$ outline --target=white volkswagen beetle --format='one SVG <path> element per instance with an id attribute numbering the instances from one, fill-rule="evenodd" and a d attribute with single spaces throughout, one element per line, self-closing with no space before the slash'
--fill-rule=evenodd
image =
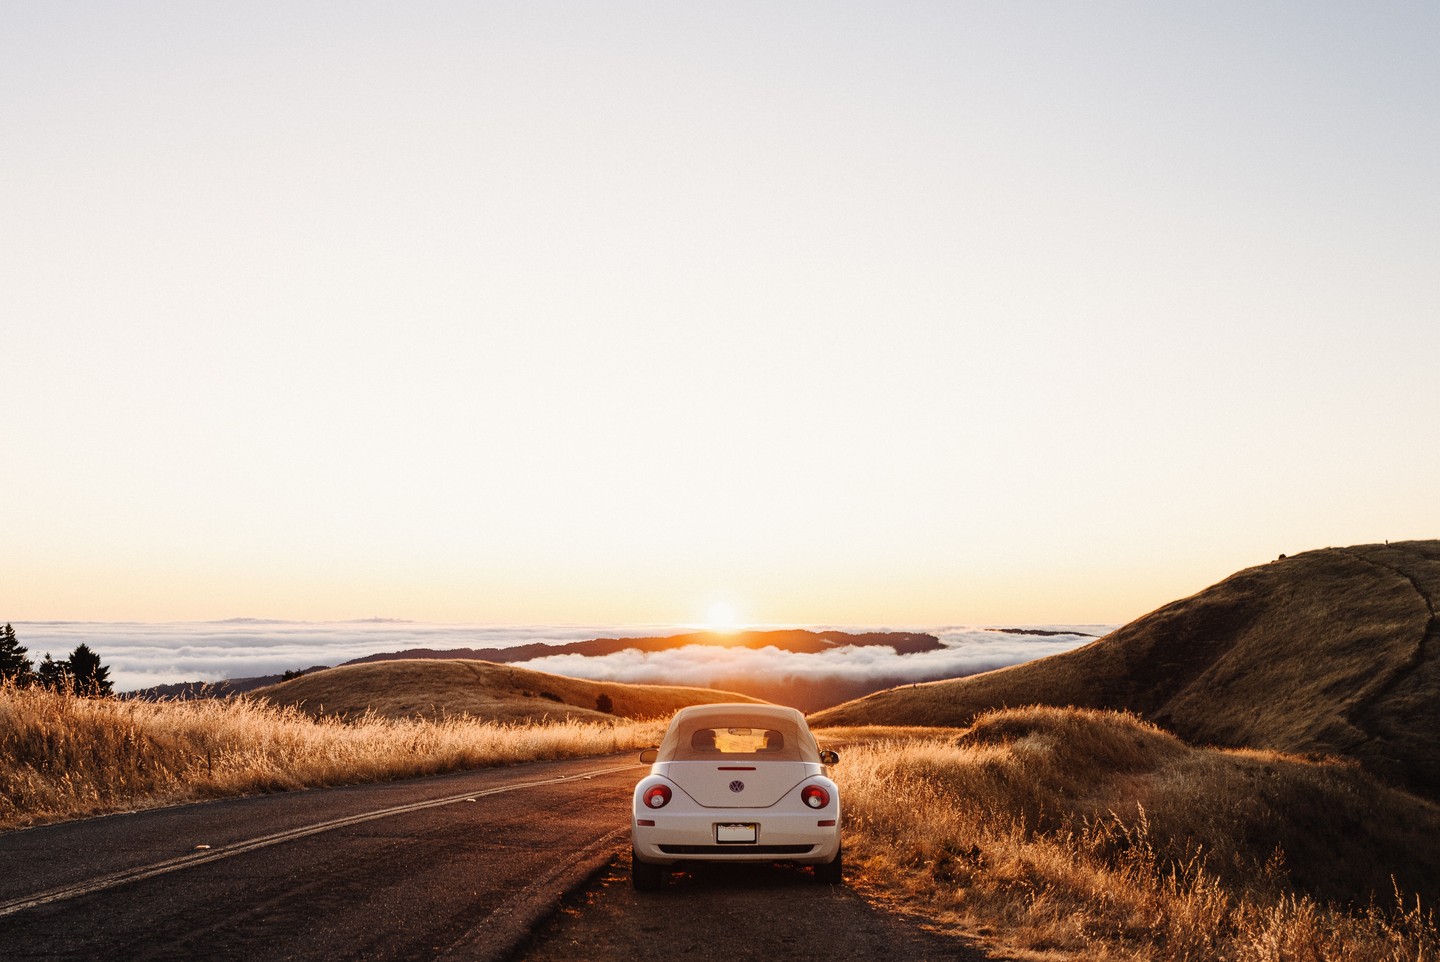
<path id="1" fill-rule="evenodd" d="M 820 750 L 802 714 L 793 708 L 754 704 L 713 704 L 683 708 L 674 716 L 659 748 L 642 751 L 640 761 L 653 763 L 650 772 L 635 787 L 632 818 L 632 878 L 635 889 L 654 890 L 663 883 L 669 867 L 682 862 L 790 862 L 813 865 L 817 881 L 839 883 L 842 872 L 839 789 L 828 776 L 828 767 L 840 761 L 835 752 Z"/>

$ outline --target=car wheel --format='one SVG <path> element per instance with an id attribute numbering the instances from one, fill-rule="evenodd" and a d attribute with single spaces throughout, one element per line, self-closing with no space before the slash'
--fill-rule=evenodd
<path id="1" fill-rule="evenodd" d="M 814 875 L 817 882 L 824 884 L 841 884 L 843 871 L 843 849 L 838 849 L 835 857 L 828 863 L 814 865 Z"/>
<path id="2" fill-rule="evenodd" d="M 655 891 L 661 889 L 666 873 L 665 866 L 643 862 L 632 850 L 632 880 L 633 888 L 637 891 Z"/>

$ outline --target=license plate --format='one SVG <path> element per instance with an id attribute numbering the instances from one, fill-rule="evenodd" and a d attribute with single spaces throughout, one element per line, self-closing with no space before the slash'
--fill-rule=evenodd
<path id="1" fill-rule="evenodd" d="M 757 842 L 758 825 L 754 823 L 738 823 L 736 824 L 715 824 L 715 834 L 717 844 L 736 844 L 753 843 Z"/>

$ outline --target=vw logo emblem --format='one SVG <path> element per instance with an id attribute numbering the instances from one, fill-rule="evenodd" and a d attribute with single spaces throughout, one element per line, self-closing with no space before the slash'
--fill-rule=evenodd
<path id="1" fill-rule="evenodd" d="M 734 793 L 738 793 L 743 791 L 745 787 L 744 782 L 737 779 L 729 783 L 729 790 Z"/>

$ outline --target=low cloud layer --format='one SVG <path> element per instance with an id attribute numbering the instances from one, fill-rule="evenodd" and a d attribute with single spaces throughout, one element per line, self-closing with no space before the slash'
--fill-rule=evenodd
<path id="1" fill-rule="evenodd" d="M 120 691 L 184 681 L 211 681 L 276 674 L 317 665 L 333 665 L 374 653 L 415 648 L 502 648 L 535 642 L 564 643 L 602 637 L 661 636 L 689 631 L 692 627 L 664 625 L 602 626 L 481 626 L 382 621 L 320 623 L 247 620 L 217 622 L 150 623 L 34 622 L 14 624 L 18 637 L 36 663 L 47 653 L 60 660 L 83 641 L 100 655 Z M 524 663 L 526 667 L 558 674 L 600 680 L 725 687 L 724 679 L 743 678 L 781 682 L 792 680 L 854 684 L 889 678 L 893 684 L 961 675 L 1022 662 L 1072 648 L 1092 639 L 1078 635 L 1047 637 L 1009 634 L 971 627 L 913 628 L 938 635 L 944 649 L 902 657 L 885 647 L 849 648 L 809 655 L 770 649 L 731 649 L 696 646 L 656 653 L 623 652 L 603 657 L 553 656 Z M 1100 635 L 1110 626 L 1045 626 Z"/>
<path id="2" fill-rule="evenodd" d="M 809 708 L 811 702 L 835 703 L 839 698 L 827 697 L 827 693 L 842 692 L 848 697 L 885 687 L 968 675 L 1003 667 L 1066 651 L 1091 641 L 1109 626 L 1062 626 L 1056 629 L 1077 632 L 1057 635 L 1022 635 L 981 628 L 954 628 L 930 629 L 945 646 L 939 650 L 903 655 L 886 646 L 846 647 L 815 654 L 789 652 L 775 648 L 749 649 L 695 645 L 661 652 L 624 651 L 600 657 L 573 655 L 548 656 L 520 663 L 521 667 L 590 680 L 726 688 L 767 698 L 789 688 L 799 692 L 785 701 Z"/>
<path id="3" fill-rule="evenodd" d="M 29 649 L 29 655 L 37 664 L 46 653 L 61 660 L 81 642 L 88 644 L 112 670 L 110 676 L 119 691 L 187 681 L 211 681 L 278 674 L 317 665 L 333 665 L 375 653 L 416 648 L 508 647 L 534 642 L 562 643 L 618 634 L 615 626 L 506 627 L 379 621 L 317 623 L 242 619 L 218 622 L 153 623 L 35 622 L 13 624 L 19 641 Z M 620 635 L 666 633 L 677 629 L 645 627 L 619 628 Z"/>

